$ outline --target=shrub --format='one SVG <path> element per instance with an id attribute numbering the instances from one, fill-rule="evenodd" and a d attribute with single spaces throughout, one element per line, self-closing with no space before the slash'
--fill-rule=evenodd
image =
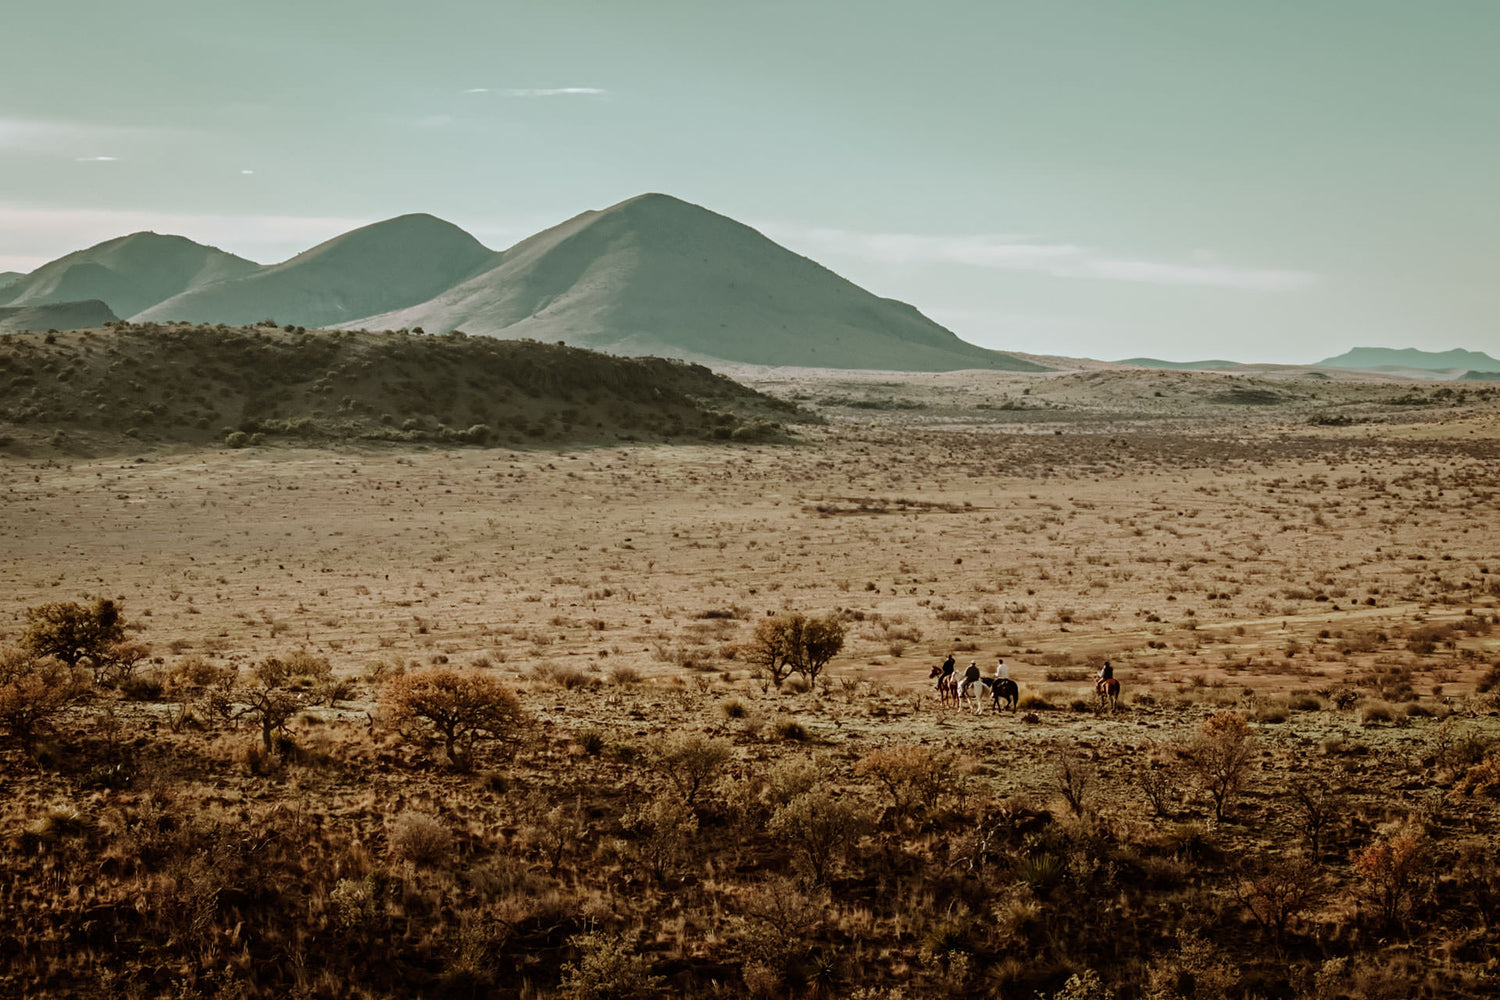
<path id="1" fill-rule="evenodd" d="M 602 752 L 606 742 L 604 732 L 592 728 L 578 732 L 575 736 L 575 740 L 583 751 L 590 756 L 597 756 Z"/>
<path id="2" fill-rule="evenodd" d="M 659 796 L 628 809 L 622 817 L 622 826 L 633 839 L 636 855 L 650 868 L 656 879 L 662 879 L 687 856 L 698 832 L 698 819 L 686 803 Z"/>
<path id="3" fill-rule="evenodd" d="M 482 740 L 509 738 L 521 724 L 522 712 L 516 696 L 493 676 L 477 672 L 461 672 L 443 666 L 409 672 L 390 679 L 381 689 L 380 703 L 398 727 L 414 726 L 441 740 L 451 764 L 458 767 L 468 767 L 475 746 Z"/>
<path id="4" fill-rule="evenodd" d="M 925 746 L 908 744 L 879 749 L 868 753 L 855 764 L 855 775 L 873 777 L 891 798 L 893 811 L 899 816 L 920 806 L 923 810 L 932 810 L 955 785 L 955 763 L 951 753 L 935 751 Z"/>
<path id="5" fill-rule="evenodd" d="M 1381 724 L 1388 724 L 1394 721 L 1396 717 L 1392 706 L 1385 701 L 1373 700 L 1364 703 L 1359 707 L 1358 717 L 1362 726 L 1371 726 Z"/>
<path id="6" fill-rule="evenodd" d="M 255 675 L 262 684 L 271 687 L 300 686 L 311 686 L 328 678 L 332 671 L 330 661 L 325 657 L 317 657 L 303 650 L 298 650 L 282 658 L 274 656 L 268 657 L 255 667 Z"/>
<path id="7" fill-rule="evenodd" d="M 52 729 L 55 719 L 67 709 L 84 698 L 88 691 L 87 674 L 54 658 L 35 658 L 18 649 L 0 650 L 0 728 L 27 751 L 31 750 L 40 736 Z"/>
<path id="8" fill-rule="evenodd" d="M 799 721 L 792 719 L 784 719 L 778 721 L 772 729 L 779 738 L 790 741 L 805 741 L 810 737 L 806 728 Z"/>
<path id="9" fill-rule="evenodd" d="M 388 840 L 388 849 L 393 857 L 423 866 L 436 867 L 446 862 L 453 850 L 453 837 L 451 832 L 438 818 L 426 813 L 408 811 L 402 813 L 395 819 Z"/>
<path id="10" fill-rule="evenodd" d="M 698 795 L 702 789 L 732 756 L 732 747 L 727 741 L 708 737 L 698 733 L 679 733 L 661 737 L 652 743 L 649 750 L 649 759 L 653 767 L 668 778 L 688 807 L 694 806 Z"/>
<path id="11" fill-rule="evenodd" d="M 561 993 L 566 1000 L 628 1000 L 661 995 L 665 984 L 661 977 L 651 974 L 647 958 L 634 953 L 622 938 L 589 933 L 572 937 L 570 944 L 579 951 L 579 959 L 563 966 Z"/>
<path id="12" fill-rule="evenodd" d="M 772 835 L 783 841 L 793 852 L 798 863 L 815 882 L 822 882 L 841 863 L 845 854 L 867 827 L 867 821 L 857 806 L 844 799 L 837 798 L 825 787 L 816 787 L 794 796 L 774 811 L 769 826 Z"/>

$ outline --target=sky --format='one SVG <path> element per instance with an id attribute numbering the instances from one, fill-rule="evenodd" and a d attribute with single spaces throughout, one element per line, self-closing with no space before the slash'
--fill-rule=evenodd
<path id="1" fill-rule="evenodd" d="M 650 191 L 669 193 L 746 223 L 877 294 L 909 302 L 968 341 L 992 348 L 1083 357 L 1307 363 L 1359 346 L 1500 351 L 1500 3 L 1486 0 L 925 0 L 759 0 L 743 3 L 677 0 L 255 0 L 49 0 L 6 11 L 0 77 L 0 270 L 27 271 L 70 251 L 140 229 L 179 234 L 269 264 L 349 229 L 407 212 L 429 212 L 459 225 L 496 250 L 574 215 Z"/>

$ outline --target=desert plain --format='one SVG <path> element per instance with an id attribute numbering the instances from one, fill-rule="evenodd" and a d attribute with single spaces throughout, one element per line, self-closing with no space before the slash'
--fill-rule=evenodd
<path id="1" fill-rule="evenodd" d="M 142 446 L 0 455 L 0 646 L 21 640 L 30 607 L 112 598 L 148 654 L 130 680 L 72 707 L 37 747 L 3 749 L 0 993 L 17 996 L 282 996 L 1367 997 L 1500 995 L 1500 877 L 1495 871 L 1500 692 L 1500 391 L 1482 384 L 1104 368 L 1060 374 L 839 372 L 744 368 L 737 378 L 808 413 L 784 443 L 664 440 L 481 447 L 375 443 Z M 390 719 L 380 695 L 392 677 L 437 668 L 484 672 L 515 692 L 524 715 L 507 739 L 482 743 L 465 768 Z M 758 621 L 794 612 L 840 621 L 845 642 L 815 682 L 770 683 L 749 654 Z M 270 657 L 326 662 L 338 684 L 298 688 L 304 703 L 269 753 L 234 701 Z M 942 704 L 928 673 L 948 654 L 991 672 L 1002 657 L 1021 692 L 1015 713 Z M 1123 689 L 1113 710 L 1094 695 L 1090 679 L 1107 659 Z M 190 679 L 205 667 L 232 679 L 212 706 Z"/>

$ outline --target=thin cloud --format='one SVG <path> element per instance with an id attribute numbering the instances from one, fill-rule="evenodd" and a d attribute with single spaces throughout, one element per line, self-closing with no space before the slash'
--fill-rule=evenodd
<path id="1" fill-rule="evenodd" d="M 463 92 L 471 94 L 496 94 L 500 96 L 514 98 L 538 98 L 575 96 L 596 97 L 608 97 L 610 92 L 604 88 L 582 87 L 566 87 L 562 88 L 470 88 Z"/>
<path id="2" fill-rule="evenodd" d="M 75 162 L 117 162 L 120 158 L 115 156 L 101 155 L 96 156 L 84 156 L 75 158 Z"/>
<path id="3" fill-rule="evenodd" d="M 1120 257 L 1092 248 L 1066 243 L 1047 243 L 1025 235 L 932 236 L 923 234 L 871 233 L 834 229 L 771 225 L 764 228 L 791 243 L 808 247 L 815 252 L 856 257 L 888 264 L 905 265 L 955 264 L 996 269 L 1034 272 L 1060 278 L 1120 281 L 1159 285 L 1213 287 L 1259 291 L 1292 291 L 1314 283 L 1316 276 L 1306 271 L 1228 266 L 1215 263 L 1146 261 Z"/>
<path id="4" fill-rule="evenodd" d="M 91 156 L 89 150 L 113 146 L 117 148 L 135 139 L 160 137 L 162 130 L 116 126 L 66 120 L 46 120 L 11 118 L 0 118 L 0 149 L 30 153 L 59 153 L 72 154 L 80 161 L 102 161 L 113 158 Z"/>

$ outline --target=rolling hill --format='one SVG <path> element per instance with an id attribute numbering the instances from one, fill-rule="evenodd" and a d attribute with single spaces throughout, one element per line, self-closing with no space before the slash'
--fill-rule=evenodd
<path id="1" fill-rule="evenodd" d="M 1432 352 L 1409 348 L 1403 349 L 1356 347 L 1341 355 L 1318 362 L 1317 367 L 1368 369 L 1466 370 L 1484 372 L 1500 372 L 1500 362 L 1484 353 L 1457 349 L 1441 352 Z"/>
<path id="2" fill-rule="evenodd" d="M 118 318 L 103 301 L 95 299 L 31 306 L 0 306 L 0 333 L 26 331 L 71 330 L 102 326 Z"/>
<path id="3" fill-rule="evenodd" d="M 0 289 L 6 288 L 25 276 L 22 272 L 7 271 L 5 272 L 0 272 Z"/>
<path id="4" fill-rule="evenodd" d="M 0 445 L 20 450 L 106 451 L 148 443 L 234 446 L 282 441 L 313 443 L 352 441 L 550 446 L 562 443 L 614 444 L 623 441 L 775 441 L 787 436 L 782 423 L 817 421 L 813 415 L 693 364 L 656 358 L 620 358 L 565 346 L 479 337 L 313 331 L 280 328 L 139 324 L 124 322 L 102 329 L 16 334 L 0 339 L 0 383 L 10 387 L 0 398 Z"/>
<path id="5" fill-rule="evenodd" d="M 1184 362 L 1178 362 L 1146 357 L 1138 357 L 1119 361 L 1118 364 L 1129 365 L 1140 367 L 1171 370 L 1221 370 L 1241 367 L 1239 363 L 1225 360 L 1211 360 Z"/>
<path id="6" fill-rule="evenodd" d="M 414 328 L 553 341 L 626 355 L 652 354 L 765 365 L 914 370 L 996 369 L 1041 370 L 1039 365 L 966 343 L 907 304 L 875 296 L 812 261 L 783 248 L 746 225 L 666 195 L 647 194 L 600 211 L 588 211 L 505 250 L 496 265 L 425 302 L 344 322 L 343 328 Z"/>
<path id="7" fill-rule="evenodd" d="M 179 236 L 137 232 L 68 254 L 0 288 L 0 305 L 27 307 L 100 299 L 116 316 L 127 317 L 189 289 L 227 279 L 233 279 L 260 270 L 259 264 Z"/>
<path id="8" fill-rule="evenodd" d="M 141 322 L 185 321 L 243 325 L 271 317 L 280 323 L 311 327 L 331 326 L 368 315 L 415 305 L 442 293 L 494 261 L 498 256 L 458 227 L 429 215 L 411 213 L 342 234 L 286 261 L 231 280 L 194 288 L 142 310 L 131 318 Z"/>

